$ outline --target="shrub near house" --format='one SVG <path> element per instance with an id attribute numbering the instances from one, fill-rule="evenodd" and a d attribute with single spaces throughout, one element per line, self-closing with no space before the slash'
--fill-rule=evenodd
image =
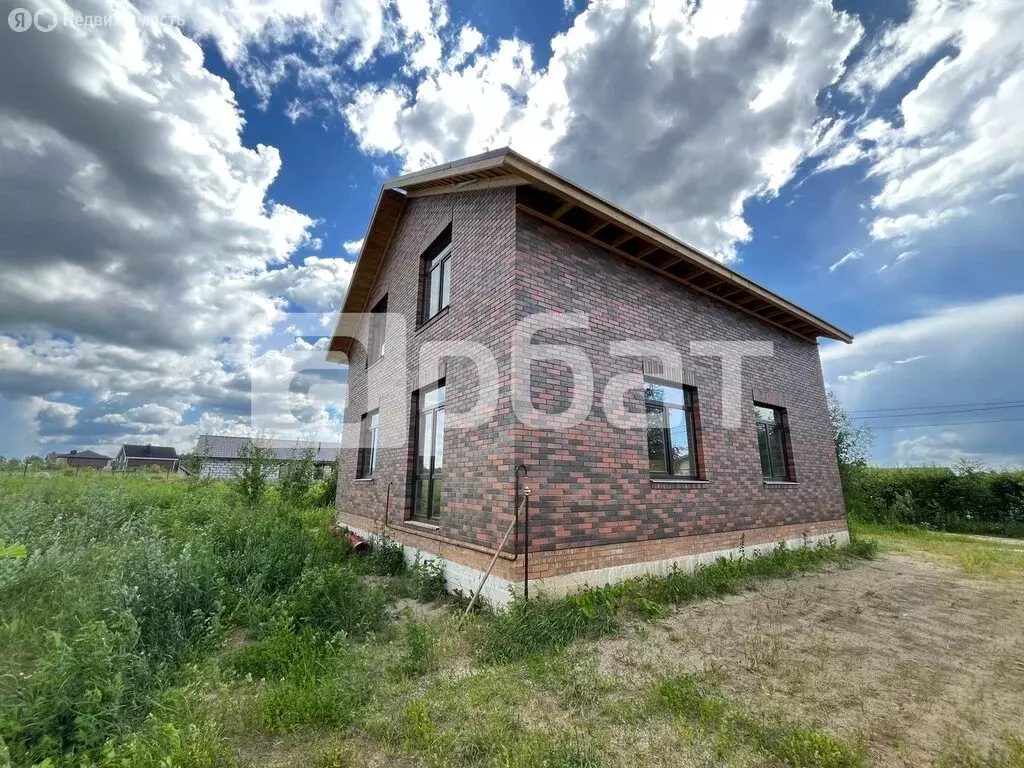
<path id="1" fill-rule="evenodd" d="M 969 467 L 956 470 L 946 467 L 863 467 L 849 474 L 845 489 L 848 510 L 851 517 L 868 522 L 917 525 L 953 532 L 978 533 L 1008 536 L 1024 536 L 1024 471 L 980 471 Z"/>

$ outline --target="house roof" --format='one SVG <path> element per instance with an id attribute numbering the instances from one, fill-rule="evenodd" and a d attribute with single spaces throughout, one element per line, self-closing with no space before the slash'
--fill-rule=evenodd
<path id="1" fill-rule="evenodd" d="M 175 448 L 162 446 L 125 444 L 121 447 L 127 459 L 171 460 L 179 458 Z"/>
<path id="2" fill-rule="evenodd" d="M 308 446 L 313 446 L 315 450 L 314 457 L 315 462 L 334 462 L 337 458 L 341 447 L 339 443 L 305 441 L 299 440 L 259 439 L 260 443 L 265 445 L 272 451 L 277 460 L 300 459 Z M 207 458 L 230 459 L 242 458 L 245 449 L 252 443 L 252 438 L 247 437 L 202 435 L 197 440 L 196 453 Z"/>
<path id="3" fill-rule="evenodd" d="M 517 186 L 517 210 L 559 229 L 565 230 L 627 260 L 801 338 L 812 340 L 820 336 L 850 342 L 853 336 L 674 237 L 510 149 L 503 148 L 388 180 L 382 186 L 350 284 L 327 359 L 339 362 L 347 355 L 357 330 L 345 316 L 366 312 L 376 278 L 408 201 L 417 197 Z"/>
<path id="4" fill-rule="evenodd" d="M 51 454 L 53 458 L 62 458 L 66 459 L 75 458 L 102 460 L 108 461 L 112 458 L 90 450 L 83 450 L 79 451 L 73 450 L 66 453 L 57 453 Z"/>

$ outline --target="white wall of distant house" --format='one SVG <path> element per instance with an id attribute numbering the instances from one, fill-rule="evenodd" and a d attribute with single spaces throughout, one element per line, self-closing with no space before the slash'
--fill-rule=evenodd
<path id="1" fill-rule="evenodd" d="M 229 480 L 237 478 L 241 471 L 244 463 L 242 459 L 207 458 L 202 461 L 200 477 L 204 479 Z M 276 481 L 279 475 L 279 465 L 273 463 L 267 474 L 267 480 Z M 318 463 L 317 467 L 324 467 L 325 473 L 333 471 L 333 464 L 327 463 Z"/>

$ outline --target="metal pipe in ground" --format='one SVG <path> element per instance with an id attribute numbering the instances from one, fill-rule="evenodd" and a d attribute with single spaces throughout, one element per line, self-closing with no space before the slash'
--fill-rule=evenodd
<path id="1" fill-rule="evenodd" d="M 490 575 L 497 560 L 513 530 L 517 527 L 518 515 L 515 515 L 497 548 L 480 583 L 474 592 L 468 605 L 463 615 L 463 620 L 470 613 L 483 589 Z M 527 487 L 524 492 L 528 499 L 531 490 Z"/>

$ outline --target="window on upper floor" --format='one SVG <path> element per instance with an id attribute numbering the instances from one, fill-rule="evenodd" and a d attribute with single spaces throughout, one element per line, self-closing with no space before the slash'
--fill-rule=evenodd
<path id="1" fill-rule="evenodd" d="M 697 436 L 695 414 L 695 392 L 689 388 L 645 376 L 644 386 L 649 466 L 652 477 L 687 479 L 700 479 L 697 451 Z"/>
<path id="2" fill-rule="evenodd" d="M 363 415 L 360 424 L 360 438 L 356 477 L 359 479 L 372 477 L 376 469 L 378 456 L 379 428 L 379 410 L 374 410 Z"/>
<path id="3" fill-rule="evenodd" d="M 758 444 L 763 478 L 768 481 L 792 481 L 794 478 L 791 465 L 790 456 L 789 432 L 786 411 L 782 408 L 754 403 L 754 407 Z"/>
<path id="4" fill-rule="evenodd" d="M 387 309 L 388 303 L 386 294 L 371 310 L 369 337 L 367 351 L 366 366 L 368 367 L 382 357 L 384 353 Z"/>
<path id="5" fill-rule="evenodd" d="M 421 322 L 427 322 L 450 305 L 452 267 L 451 228 L 450 224 L 423 254 L 423 274 L 421 296 Z"/>

